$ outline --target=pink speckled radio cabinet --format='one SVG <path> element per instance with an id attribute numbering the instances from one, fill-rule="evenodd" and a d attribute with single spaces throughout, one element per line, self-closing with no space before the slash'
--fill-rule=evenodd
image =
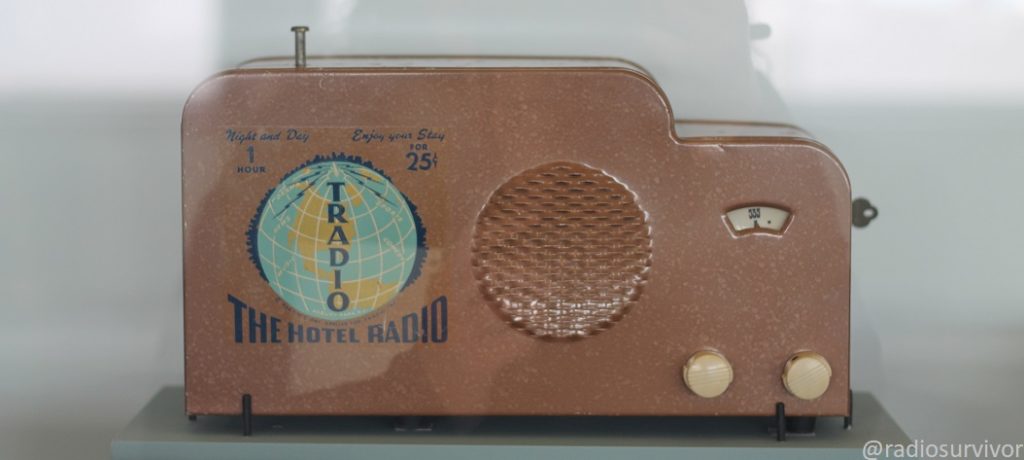
<path id="1" fill-rule="evenodd" d="M 842 165 L 827 148 L 794 126 L 725 121 L 685 120 L 685 106 L 676 114 L 651 76 L 638 66 L 614 59 L 314 59 L 301 68 L 276 60 L 257 61 L 212 77 L 194 91 L 184 109 L 182 124 L 186 411 L 190 415 L 369 415 L 420 416 L 468 415 L 774 416 L 783 404 L 785 417 L 850 416 L 850 186 Z"/>

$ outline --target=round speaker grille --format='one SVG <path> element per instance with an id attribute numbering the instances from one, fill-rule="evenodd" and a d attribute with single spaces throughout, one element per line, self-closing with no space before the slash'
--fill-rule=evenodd
<path id="1" fill-rule="evenodd" d="M 651 259 L 651 238 L 647 216 L 630 190 L 604 172 L 578 163 L 557 162 L 530 169 L 515 176 L 496 190 L 478 217 L 473 240 L 473 262 L 480 287 L 486 299 L 514 326 L 541 337 L 562 338 L 586 337 L 609 327 L 637 300 L 646 281 Z"/>

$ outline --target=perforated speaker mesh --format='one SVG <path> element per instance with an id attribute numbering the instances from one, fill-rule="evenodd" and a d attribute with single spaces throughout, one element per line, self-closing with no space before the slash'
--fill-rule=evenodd
<path id="1" fill-rule="evenodd" d="M 611 326 L 637 300 L 646 281 L 651 259 L 651 238 L 647 216 L 630 190 L 602 171 L 577 163 L 557 162 L 530 169 L 512 178 L 495 191 L 479 216 L 474 233 L 473 258 L 477 278 L 484 296 L 514 326 L 541 337 L 562 338 L 585 337 Z"/>

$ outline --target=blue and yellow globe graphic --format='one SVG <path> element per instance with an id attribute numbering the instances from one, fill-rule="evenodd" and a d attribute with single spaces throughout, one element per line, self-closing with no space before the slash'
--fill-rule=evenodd
<path id="1" fill-rule="evenodd" d="M 266 197 L 253 220 L 249 233 L 249 244 L 253 260 L 274 292 L 292 308 L 304 314 L 326 320 L 346 320 L 361 317 L 389 304 L 418 274 L 425 249 L 423 229 L 414 207 L 385 175 L 357 157 L 335 154 L 330 156 L 321 156 L 289 173 Z"/>

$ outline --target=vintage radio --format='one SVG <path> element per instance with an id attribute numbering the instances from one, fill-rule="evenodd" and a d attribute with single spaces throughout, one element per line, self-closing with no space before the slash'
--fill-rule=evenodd
<path id="1" fill-rule="evenodd" d="M 211 78 L 196 89 L 185 106 L 182 123 L 186 385 L 188 414 L 445 416 L 450 415 L 547 415 L 782 416 L 849 416 L 850 187 L 842 165 L 827 148 L 792 126 L 722 121 L 679 121 L 653 78 L 639 66 L 613 59 L 362 58 L 306 59 L 301 45 L 296 60 L 259 60 Z"/>

